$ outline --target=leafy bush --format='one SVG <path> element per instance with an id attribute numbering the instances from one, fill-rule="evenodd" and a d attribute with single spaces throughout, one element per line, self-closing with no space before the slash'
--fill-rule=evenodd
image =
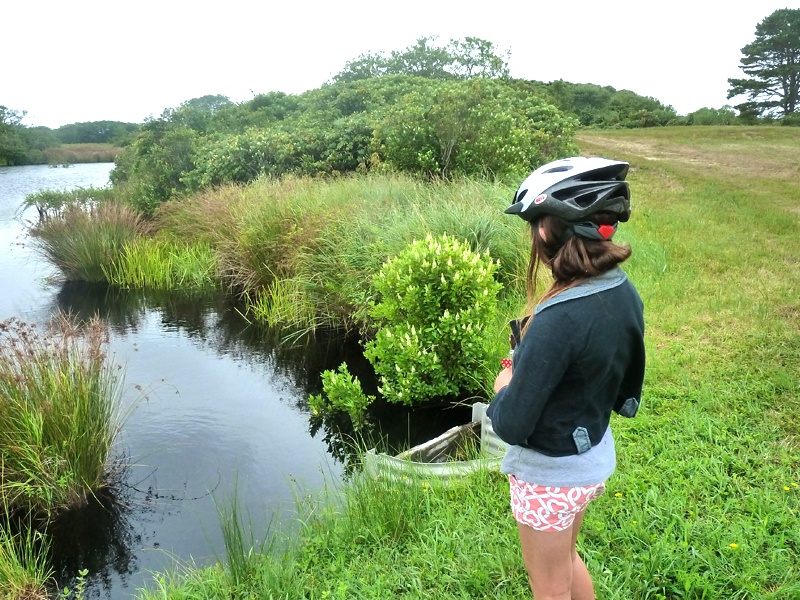
<path id="1" fill-rule="evenodd" d="M 445 82 L 419 81 L 412 92 L 403 97 L 378 124 L 376 140 L 385 161 L 401 170 L 446 176 L 460 175 L 520 176 L 530 171 L 533 166 L 577 152 L 571 137 L 578 121 L 561 114 L 555 107 L 536 97 L 498 81 L 477 79 L 463 82 Z"/>
<path id="2" fill-rule="evenodd" d="M 327 370 L 322 373 L 323 395 L 310 395 L 309 400 L 309 406 L 315 416 L 322 415 L 332 410 L 339 410 L 347 413 L 356 427 L 364 423 L 366 408 L 375 400 L 375 396 L 367 395 L 363 392 L 360 381 L 350 373 L 346 363 L 342 363 L 336 371 Z"/>
<path id="3" fill-rule="evenodd" d="M 134 189 L 130 201 L 138 211 L 149 214 L 163 201 L 174 196 L 179 196 L 187 191 L 187 185 L 184 179 L 194 168 L 194 160 L 197 147 L 201 143 L 199 133 L 181 125 L 161 120 L 154 120 L 146 123 L 134 140 L 115 160 L 115 166 L 110 175 L 111 182 L 116 187 L 122 184 L 126 184 Z"/>
<path id="4" fill-rule="evenodd" d="M 197 190 L 209 185 L 216 185 L 227 182 L 249 182 L 262 175 L 272 175 L 292 170 L 294 166 L 291 162 L 293 146 L 288 135 L 282 131 L 250 129 L 240 134 L 223 136 L 205 143 L 199 148 L 195 159 L 196 167 L 183 179 L 190 190 Z"/>
<path id="5" fill-rule="evenodd" d="M 380 298 L 370 313 L 380 327 L 375 339 L 367 344 L 365 355 L 373 365 L 380 379 L 380 390 L 387 401 L 408 404 L 422 404 L 440 398 L 479 391 L 490 352 L 490 341 L 486 326 L 494 321 L 497 310 L 497 295 L 501 287 L 493 277 L 499 265 L 487 254 L 474 253 L 467 244 L 446 235 L 436 238 L 430 235 L 409 245 L 407 249 L 386 263 L 374 280 L 375 289 Z"/>
<path id="6" fill-rule="evenodd" d="M 687 115 L 686 120 L 687 124 L 692 125 L 731 125 L 737 123 L 737 118 L 735 112 L 731 107 L 726 105 L 719 109 L 707 107 L 702 108 Z"/>
<path id="7" fill-rule="evenodd" d="M 212 185 L 249 182 L 261 176 L 338 174 L 366 171 L 379 165 L 409 173 L 449 177 L 456 175 L 485 175 L 498 179 L 521 176 L 543 162 L 578 152 L 572 137 L 578 120 L 566 116 L 532 90 L 498 79 L 485 78 L 445 81 L 412 75 L 388 75 L 383 77 L 330 84 L 295 97 L 260 96 L 247 103 L 223 107 L 214 112 L 179 109 L 165 111 L 161 117 L 145 123 L 134 139 L 117 158 L 110 178 L 116 188 L 125 183 L 131 188 L 130 200 L 139 211 L 150 214 L 160 203 Z"/>

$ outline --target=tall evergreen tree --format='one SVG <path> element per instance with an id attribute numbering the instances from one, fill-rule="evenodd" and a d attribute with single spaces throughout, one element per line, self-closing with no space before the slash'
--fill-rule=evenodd
<path id="1" fill-rule="evenodd" d="M 740 67 L 748 78 L 744 79 L 728 78 L 729 88 L 728 95 L 729 99 L 743 94 L 748 100 L 736 106 L 743 115 L 781 117 L 786 117 L 800 111 L 800 9 L 778 9 L 756 26 L 755 40 L 741 49 L 743 56 Z"/>

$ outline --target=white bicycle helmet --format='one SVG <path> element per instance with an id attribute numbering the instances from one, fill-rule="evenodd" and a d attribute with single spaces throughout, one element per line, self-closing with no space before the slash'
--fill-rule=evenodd
<path id="1" fill-rule="evenodd" d="M 513 202 L 504 213 L 515 214 L 532 223 L 544 215 L 553 215 L 570 223 L 573 233 L 582 237 L 607 240 L 614 234 L 608 229 L 598 232 L 598 227 L 585 219 L 590 215 L 603 211 L 615 213 L 620 222 L 626 222 L 630 216 L 630 188 L 625 179 L 629 166 L 628 162 L 615 161 L 597 157 L 573 157 L 554 161 L 539 167 L 523 181 L 515 195 Z M 613 226 L 600 226 L 607 229 Z"/>

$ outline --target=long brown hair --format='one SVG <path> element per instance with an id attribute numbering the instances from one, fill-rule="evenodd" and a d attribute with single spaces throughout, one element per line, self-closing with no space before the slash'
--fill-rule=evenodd
<path id="1" fill-rule="evenodd" d="M 563 291 L 581 283 L 587 279 L 605 273 L 631 256 L 631 246 L 618 244 L 611 241 L 590 240 L 572 234 L 567 223 L 558 217 L 546 215 L 531 224 L 531 258 L 527 273 L 526 284 L 528 300 L 526 314 L 532 315 L 536 306 Z M 542 263 L 552 271 L 553 282 L 540 298 L 537 294 L 537 280 L 539 269 Z M 598 225 L 615 225 L 618 218 L 614 213 L 600 212 L 586 218 Z M 539 233 L 540 226 L 544 233 L 544 237 Z"/>

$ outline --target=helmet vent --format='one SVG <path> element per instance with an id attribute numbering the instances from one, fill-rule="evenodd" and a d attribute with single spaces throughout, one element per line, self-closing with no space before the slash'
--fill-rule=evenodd
<path id="1" fill-rule="evenodd" d="M 514 203 L 521 202 L 529 190 L 525 189 L 519 192 L 514 199 Z"/>
<path id="2" fill-rule="evenodd" d="M 542 173 L 546 174 L 562 172 L 568 171 L 573 169 L 573 165 L 561 165 L 547 170 Z"/>
<path id="3" fill-rule="evenodd" d="M 592 193 L 587 193 L 576 196 L 574 199 L 575 204 L 576 204 L 582 208 L 585 208 L 590 206 L 596 201 L 598 196 L 596 192 L 590 192 Z"/>

